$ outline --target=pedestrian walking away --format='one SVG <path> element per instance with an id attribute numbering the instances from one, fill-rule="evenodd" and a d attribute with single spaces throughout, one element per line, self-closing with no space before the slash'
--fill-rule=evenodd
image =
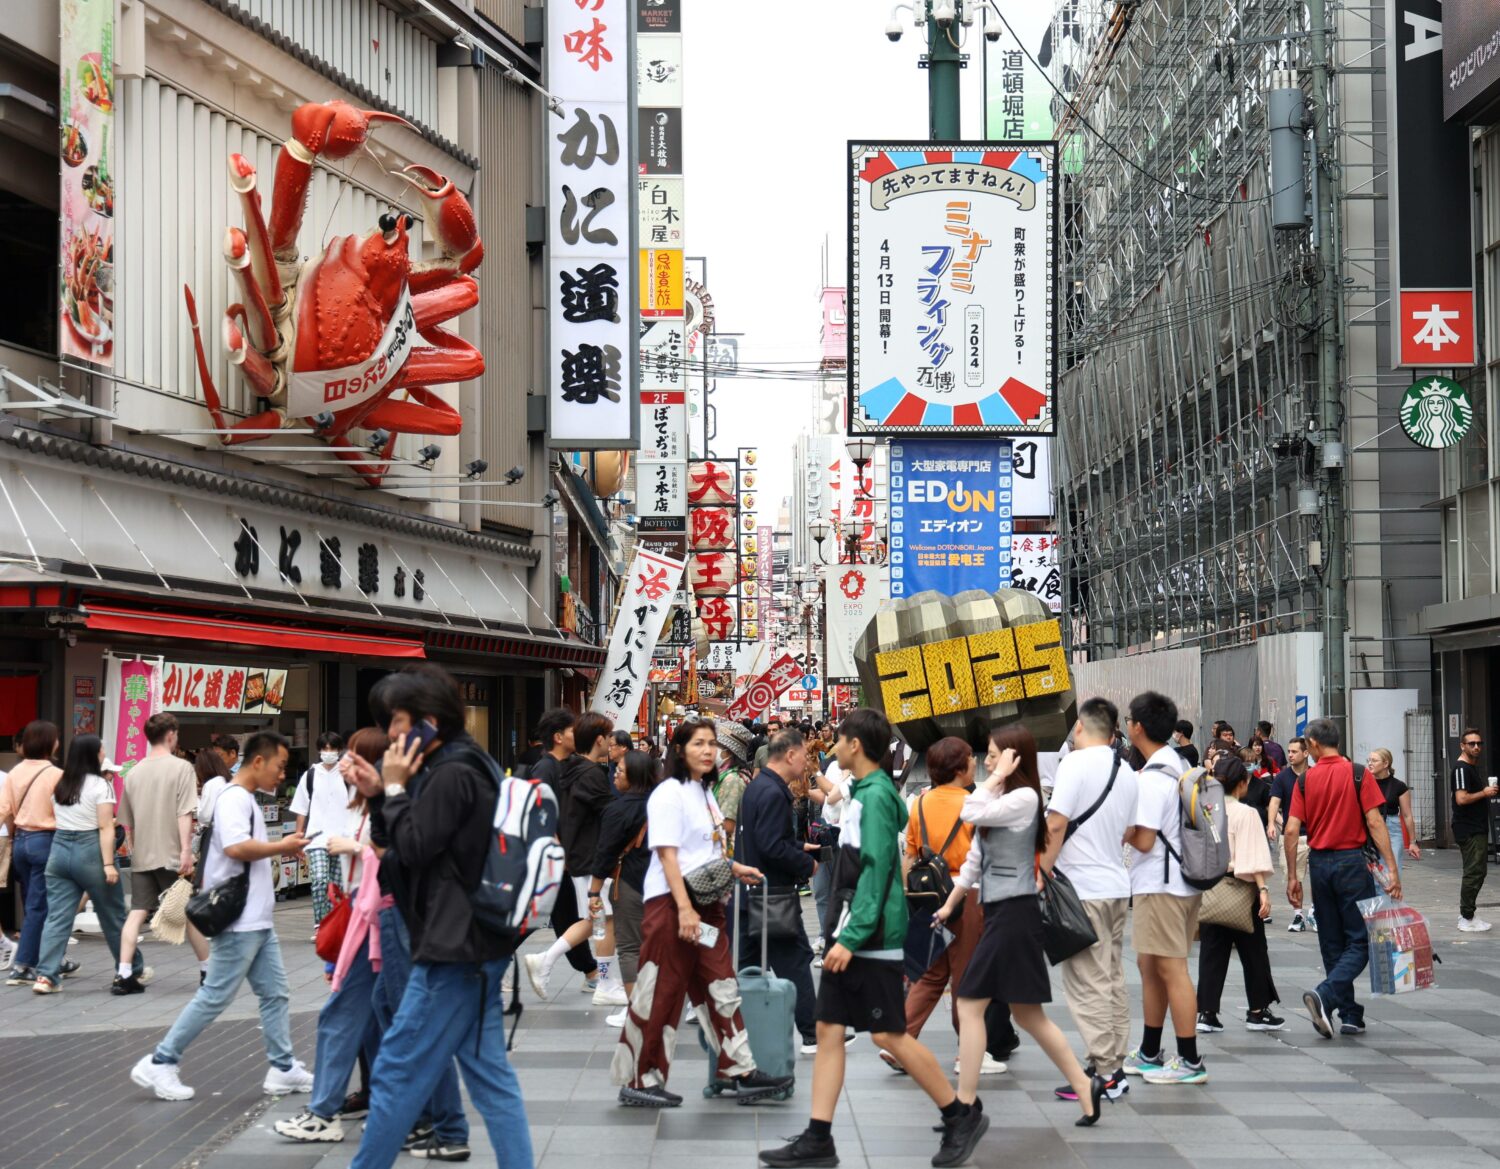
<path id="1" fill-rule="evenodd" d="M 1412 810 L 1410 788 L 1393 773 L 1394 755 L 1388 748 L 1376 747 L 1370 751 L 1366 761 L 1366 769 L 1377 781 L 1384 799 L 1382 813 L 1396 858 L 1398 870 L 1404 872 L 1405 859 L 1421 860 L 1422 854 L 1417 838 Z"/>
<path id="2" fill-rule="evenodd" d="M 1389 896 L 1401 899 L 1401 881 L 1382 814 L 1383 796 L 1375 780 L 1340 755 L 1340 730 L 1328 719 L 1317 719 L 1308 724 L 1304 734 L 1313 764 L 1294 787 L 1284 837 L 1288 869 L 1292 867 L 1301 823 L 1308 825 L 1310 895 L 1319 921 L 1319 947 L 1325 972 L 1324 981 L 1302 995 L 1314 1029 L 1325 1038 L 1333 1037 L 1333 1015 L 1339 1015 L 1341 1034 L 1358 1035 L 1365 1031 L 1364 1009 L 1355 996 L 1354 983 L 1368 965 L 1368 931 L 1358 902 L 1376 896 L 1377 887 L 1363 852 L 1367 841 L 1373 842 L 1390 877 Z M 1301 881 L 1291 880 L 1287 896 L 1294 908 L 1302 906 L 1305 894 Z"/>
<path id="3" fill-rule="evenodd" d="M 1125 1070 L 1152 1083 L 1201 1084 L 1207 1082 L 1207 1069 L 1198 1055 L 1196 995 L 1188 965 L 1201 895 L 1183 876 L 1183 811 L 1178 782 L 1184 770 L 1180 757 L 1166 744 L 1178 719 L 1174 701 L 1158 693 L 1147 692 L 1132 699 L 1126 723 L 1130 740 L 1145 762 L 1138 776 L 1139 792 L 1134 824 L 1125 841 L 1136 851 L 1130 862 L 1132 898 L 1132 940 L 1141 976 L 1144 1024 L 1140 1046 L 1127 1055 Z M 1177 1055 L 1169 1060 L 1162 1047 L 1162 1033 L 1169 1010 L 1175 1035 Z"/>
<path id="4" fill-rule="evenodd" d="M 318 760 L 299 778 L 289 809 L 296 817 L 296 831 L 308 839 L 306 855 L 310 879 L 315 929 L 331 910 L 329 886 L 336 883 L 327 842 L 336 837 L 348 837 L 352 792 L 337 768 L 345 746 L 342 737 L 335 732 L 324 732 L 317 739 Z"/>
<path id="5" fill-rule="evenodd" d="M 8 826 L 12 833 L 11 871 L 19 887 L 24 916 L 19 937 L 13 951 L 7 986 L 28 987 L 34 983 L 43 932 L 48 913 L 46 870 L 56 826 L 52 800 L 53 791 L 63 772 L 52 762 L 60 740 L 57 726 L 44 720 L 33 720 L 24 727 L 19 738 L 23 760 L 12 768 L 0 788 L 0 826 Z"/>
<path id="6" fill-rule="evenodd" d="M 1073 749 L 1060 763 L 1047 813 L 1049 836 L 1038 865 L 1043 872 L 1060 871 L 1070 880 L 1095 931 L 1096 943 L 1061 963 L 1063 990 L 1086 1051 L 1086 1073 L 1105 1077 L 1107 1094 L 1116 1100 L 1130 1090 L 1125 1068 L 1131 1017 L 1123 961 L 1123 941 L 1131 891 L 1130 874 L 1124 863 L 1124 841 L 1136 812 L 1139 788 L 1137 773 L 1110 747 L 1119 720 L 1117 707 L 1105 698 L 1090 698 L 1080 704 Z M 1056 1096 L 1070 1101 L 1079 1098 L 1071 1082 L 1056 1089 Z"/>
<path id="7" fill-rule="evenodd" d="M 274 899 L 272 865 L 275 858 L 298 856 L 306 842 L 298 833 L 270 842 L 256 794 L 274 792 L 284 776 L 288 752 L 287 740 L 275 732 L 261 731 L 249 736 L 235 781 L 219 795 L 204 864 L 203 889 L 215 889 L 242 875 L 249 876 L 244 906 L 238 917 L 210 941 L 210 956 L 205 980 L 155 1050 L 142 1057 L 131 1070 L 131 1080 L 166 1101 L 190 1100 L 195 1090 L 180 1080 L 179 1063 L 193 1042 L 233 1000 L 241 984 L 248 982 L 259 1003 L 262 1036 L 270 1065 L 262 1085 L 264 1093 L 276 1095 L 311 1090 L 314 1076 L 293 1055 L 290 1032 L 289 988 L 273 919 Z"/>
<path id="8" fill-rule="evenodd" d="M 784 925 L 773 929 L 772 922 L 782 916 L 767 914 L 761 921 L 772 971 L 792 982 L 796 990 L 795 1020 L 803 1054 L 814 1054 L 817 1046 L 814 1016 L 815 993 L 812 976 L 813 951 L 803 924 L 797 889 L 815 874 L 815 846 L 806 845 L 795 836 L 790 781 L 803 775 L 808 748 L 800 731 L 789 729 L 777 733 L 770 740 L 765 766 L 743 790 L 739 808 L 741 818 L 734 848 L 736 861 L 762 872 L 769 896 L 783 903 L 790 901 Z M 743 953 L 752 954 L 761 951 L 761 933 L 753 930 L 752 901 L 761 901 L 761 893 L 738 888 L 734 894 L 740 901 L 739 923 Z M 722 746 L 725 726 L 737 725 L 720 723 L 719 732 Z"/>
<path id="9" fill-rule="evenodd" d="M 990 1125 L 979 1104 L 963 1104 L 930 1050 L 906 1033 L 902 986 L 904 946 L 908 923 L 897 843 L 908 815 L 895 782 L 878 764 L 888 753 L 892 727 L 883 714 L 870 708 L 856 708 L 840 724 L 834 750 L 841 768 L 852 777 L 848 806 L 841 819 L 840 872 L 830 896 L 829 918 L 824 923 L 826 948 L 816 1010 L 818 1048 L 815 1060 L 810 1121 L 805 1130 L 786 1146 L 759 1153 L 761 1163 L 774 1169 L 838 1164 L 832 1128 L 835 1110 L 845 1085 L 846 1027 L 869 1032 L 876 1047 L 891 1054 L 938 1107 L 943 1135 L 933 1165 L 962 1165 Z"/>
<path id="10" fill-rule="evenodd" d="M 503 777 L 496 763 L 465 730 L 465 704 L 457 681 L 438 666 L 423 663 L 386 676 L 370 691 L 370 713 L 391 739 L 378 777 L 361 767 L 352 771 L 369 804 L 373 843 L 384 851 L 381 866 L 410 937 L 413 964 L 400 1007 L 381 1041 L 372 1074 L 368 1118 L 351 1169 L 390 1169 L 422 1113 L 456 1059 L 473 1103 L 485 1122 L 491 1144 L 517 1169 L 532 1169 L 532 1146 L 520 1084 L 508 1060 L 503 1015 L 503 979 L 519 937 L 492 930 L 479 922 L 471 902 L 495 843 L 495 817 Z"/>
<path id="11" fill-rule="evenodd" d="M 1288 765 L 1274 777 L 1267 813 L 1266 832 L 1273 851 L 1273 862 L 1280 854 L 1285 821 L 1289 817 L 1292 793 L 1297 782 L 1306 774 L 1309 764 L 1306 740 L 1300 736 L 1289 740 L 1287 747 Z M 1305 823 L 1300 826 L 1295 862 L 1285 865 L 1286 884 L 1290 886 L 1293 876 L 1306 888 L 1309 852 Z M 1302 932 L 1309 928 L 1317 930 L 1316 918 L 1310 906 L 1295 910 L 1287 932 Z"/>
<path id="12" fill-rule="evenodd" d="M 608 888 L 612 903 L 618 973 L 628 1001 L 638 976 L 643 914 L 643 888 L 652 853 L 646 841 L 648 798 L 657 781 L 653 762 L 647 753 L 629 749 L 614 767 L 614 787 L 620 795 L 604 808 L 587 900 L 592 914 Z M 628 1014 L 628 1003 L 605 1020 L 610 1026 L 623 1027 Z"/>
<path id="13" fill-rule="evenodd" d="M 1451 776 L 1453 798 L 1451 824 L 1462 862 L 1458 929 L 1463 932 L 1483 932 L 1491 929 L 1491 924 L 1476 915 L 1478 897 L 1486 878 L 1488 865 L 1489 805 L 1500 793 L 1500 787 L 1493 778 L 1482 779 L 1477 766 L 1483 747 L 1482 735 L 1478 729 L 1469 726 L 1462 735 L 1460 758 Z"/>
<path id="14" fill-rule="evenodd" d="M 143 727 L 148 745 L 147 756 L 126 774 L 117 817 L 126 829 L 126 844 L 131 857 L 130 908 L 123 931 L 116 977 L 110 990 L 115 995 L 141 994 L 145 987 L 134 974 L 137 940 L 161 897 L 181 876 L 193 874 L 192 835 L 199 796 L 194 766 L 176 755 L 180 728 L 174 715 L 163 712 L 151 716 Z M 200 974 L 206 976 L 210 953 L 208 943 L 190 923 L 186 935 L 198 961 Z"/>
<path id="15" fill-rule="evenodd" d="M 65 768 L 51 795 L 56 828 L 46 870 L 48 906 L 33 990 L 40 994 L 55 994 L 62 990 L 62 978 L 77 971 L 77 963 L 64 961 L 80 898 L 87 894 L 111 954 L 118 962 L 125 911 L 123 892 L 115 862 L 114 785 L 105 778 L 101 739 L 95 735 L 79 735 L 70 744 Z M 141 982 L 149 981 L 150 975 L 137 954 L 133 974 Z"/>
<path id="16" fill-rule="evenodd" d="M 740 1010 L 738 985 L 731 957 L 724 902 L 734 878 L 758 882 L 764 878 L 759 870 L 731 861 L 721 815 L 711 793 L 717 752 L 716 727 L 710 719 L 688 719 L 673 732 L 666 774 L 648 799 L 648 842 L 653 854 L 643 885 L 643 923 L 639 973 L 610 1071 L 622 1105 L 652 1108 L 679 1107 L 683 1098 L 667 1089 L 676 1034 L 686 1000 L 696 1010 L 704 1038 L 716 1056 L 718 1079 L 731 1084 L 743 1103 L 783 1093 L 793 1078 L 769 1076 L 757 1070 Z"/>
<path id="17" fill-rule="evenodd" d="M 1012 724 L 993 732 L 985 763 L 988 778 L 965 800 L 962 816 L 976 830 L 970 851 L 947 904 L 936 915 L 943 921 L 957 908 L 967 890 L 978 888 L 984 909 L 983 935 L 956 990 L 961 1026 L 959 1099 L 977 1111 L 979 1067 L 985 1044 L 985 1011 L 992 998 L 1008 1003 L 1014 1022 L 1033 1039 L 1064 1076 L 1083 1112 L 1076 1124 L 1086 1127 L 1097 1123 L 1109 1084 L 1104 1075 L 1085 1072 L 1043 1006 L 1052 1000 L 1038 893 L 1040 878 L 1036 858 L 1047 854 L 1049 830 L 1042 804 L 1035 737 L 1022 724 Z"/>
<path id="18" fill-rule="evenodd" d="M 1241 800 L 1250 783 L 1250 775 L 1242 760 L 1223 754 L 1216 763 L 1214 773 L 1224 789 L 1230 848 L 1229 872 L 1214 893 L 1240 898 L 1250 906 L 1251 932 L 1204 921 L 1200 923 L 1200 960 L 1197 992 L 1199 1013 L 1197 1027 L 1200 1033 L 1221 1033 L 1225 1027 L 1220 1016 L 1221 1000 L 1231 949 L 1238 954 L 1247 994 L 1246 1030 L 1271 1031 L 1281 1030 L 1286 1022 L 1271 1009 L 1279 1000 L 1272 974 L 1264 924 L 1271 914 L 1271 898 L 1265 882 L 1272 871 L 1271 852 L 1258 814 Z"/>

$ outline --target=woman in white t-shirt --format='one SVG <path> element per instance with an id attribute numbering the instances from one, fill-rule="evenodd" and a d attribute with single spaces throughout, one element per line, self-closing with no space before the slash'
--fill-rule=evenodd
<path id="1" fill-rule="evenodd" d="M 769 1076 L 757 1070 L 740 1011 L 740 998 L 727 934 L 724 902 L 728 889 L 709 904 L 698 903 L 689 895 L 688 877 L 696 871 L 729 860 L 730 846 L 723 833 L 723 818 L 708 785 L 716 778 L 717 737 L 713 721 L 691 718 L 674 731 L 666 774 L 647 801 L 648 843 L 653 855 L 644 881 L 642 935 L 638 975 L 612 1068 L 613 1081 L 621 1086 L 619 1103 L 632 1107 L 663 1108 L 680 1106 L 683 1098 L 666 1090 L 672 1048 L 665 1035 L 680 1024 L 685 998 L 697 1010 L 703 1033 L 717 1055 L 719 1084 L 744 1102 L 788 1091 L 794 1078 Z M 753 883 L 762 879 L 759 870 L 733 862 L 733 876 Z"/>
<path id="2" fill-rule="evenodd" d="M 60 979 L 77 969 L 76 964 L 63 961 L 81 896 L 88 894 L 115 963 L 119 962 L 120 938 L 125 916 L 123 891 L 115 864 L 115 791 L 112 782 L 102 777 L 102 744 L 98 735 L 76 736 L 69 749 L 64 770 L 53 791 L 52 802 L 57 827 L 47 865 L 48 914 L 43 931 L 34 993 L 51 995 L 61 991 Z M 148 976 L 137 952 L 133 973 L 144 982 Z"/>

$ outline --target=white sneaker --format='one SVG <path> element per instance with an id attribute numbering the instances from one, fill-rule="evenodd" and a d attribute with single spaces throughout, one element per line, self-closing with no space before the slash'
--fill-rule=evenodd
<path id="1" fill-rule="evenodd" d="M 980 1075 L 1002 1074 L 1008 1072 L 1008 1066 L 1006 1062 L 994 1059 L 987 1051 L 983 1057 L 980 1070 Z M 960 1071 L 960 1060 L 955 1059 L 954 1074 L 958 1075 Z"/>
<path id="2" fill-rule="evenodd" d="M 622 983 L 601 984 L 593 994 L 592 1001 L 593 1005 L 618 1007 L 628 1005 L 629 999 Z"/>
<path id="3" fill-rule="evenodd" d="M 1460 932 L 1486 932 L 1492 928 L 1491 923 L 1486 922 L 1476 916 L 1471 919 L 1460 918 L 1457 927 Z"/>
<path id="4" fill-rule="evenodd" d="M 524 955 L 523 964 L 533 991 L 544 1001 L 547 997 L 547 990 L 550 972 L 546 971 L 544 964 L 544 956 L 539 954 Z"/>
<path id="5" fill-rule="evenodd" d="M 194 1097 L 194 1089 L 182 1083 L 177 1065 L 154 1063 L 152 1055 L 147 1053 L 131 1069 L 130 1076 L 133 1082 L 140 1087 L 152 1089 L 158 1098 L 170 1101 L 185 1101 Z"/>
<path id="6" fill-rule="evenodd" d="M 293 1060 L 292 1066 L 284 1071 L 273 1066 L 269 1069 L 263 1082 L 263 1093 L 270 1095 L 282 1095 L 295 1092 L 311 1092 L 314 1081 L 313 1074 L 299 1061 Z"/>
<path id="7" fill-rule="evenodd" d="M 607 1025 L 617 1028 L 623 1028 L 627 1022 L 628 1012 L 628 1008 L 622 1008 L 621 1010 L 613 1014 L 606 1016 L 605 1021 Z"/>
<path id="8" fill-rule="evenodd" d="M 12 966 L 16 948 L 16 944 L 0 932 L 0 971 L 8 970 Z"/>
<path id="9" fill-rule="evenodd" d="M 70 935 L 67 940 L 67 945 L 71 947 L 72 946 L 76 946 L 78 943 L 78 939 Z"/>
<path id="10" fill-rule="evenodd" d="M 344 1132 L 339 1118 L 323 1119 L 310 1112 L 305 1112 L 291 1120 L 283 1120 L 275 1123 L 274 1130 L 279 1134 L 290 1139 L 305 1142 L 338 1142 L 343 1140 Z"/>

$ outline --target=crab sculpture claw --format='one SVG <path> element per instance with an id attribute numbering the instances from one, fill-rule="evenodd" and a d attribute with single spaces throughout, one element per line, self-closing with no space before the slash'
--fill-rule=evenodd
<path id="1" fill-rule="evenodd" d="M 442 249 L 445 258 L 430 267 L 449 273 L 468 274 L 479 266 L 483 258 L 483 247 L 473 209 L 465 197 L 450 179 L 423 165 L 413 164 L 392 173 L 404 181 L 423 197 L 422 210 L 427 228 Z M 420 282 L 419 278 L 426 265 L 413 265 L 414 288 Z"/>

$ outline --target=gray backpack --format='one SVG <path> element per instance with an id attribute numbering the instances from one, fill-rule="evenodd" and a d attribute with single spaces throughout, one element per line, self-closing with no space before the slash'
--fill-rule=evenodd
<path id="1" fill-rule="evenodd" d="M 1164 834 L 1160 835 L 1164 850 L 1164 880 L 1169 879 L 1170 864 L 1175 859 L 1185 882 L 1196 889 L 1207 890 L 1215 886 L 1229 871 L 1230 852 L 1224 791 L 1219 781 L 1202 766 L 1189 769 L 1177 781 L 1182 811 L 1181 828 L 1182 850 L 1180 856 Z M 1157 764 L 1145 768 L 1171 774 L 1169 767 Z"/>

